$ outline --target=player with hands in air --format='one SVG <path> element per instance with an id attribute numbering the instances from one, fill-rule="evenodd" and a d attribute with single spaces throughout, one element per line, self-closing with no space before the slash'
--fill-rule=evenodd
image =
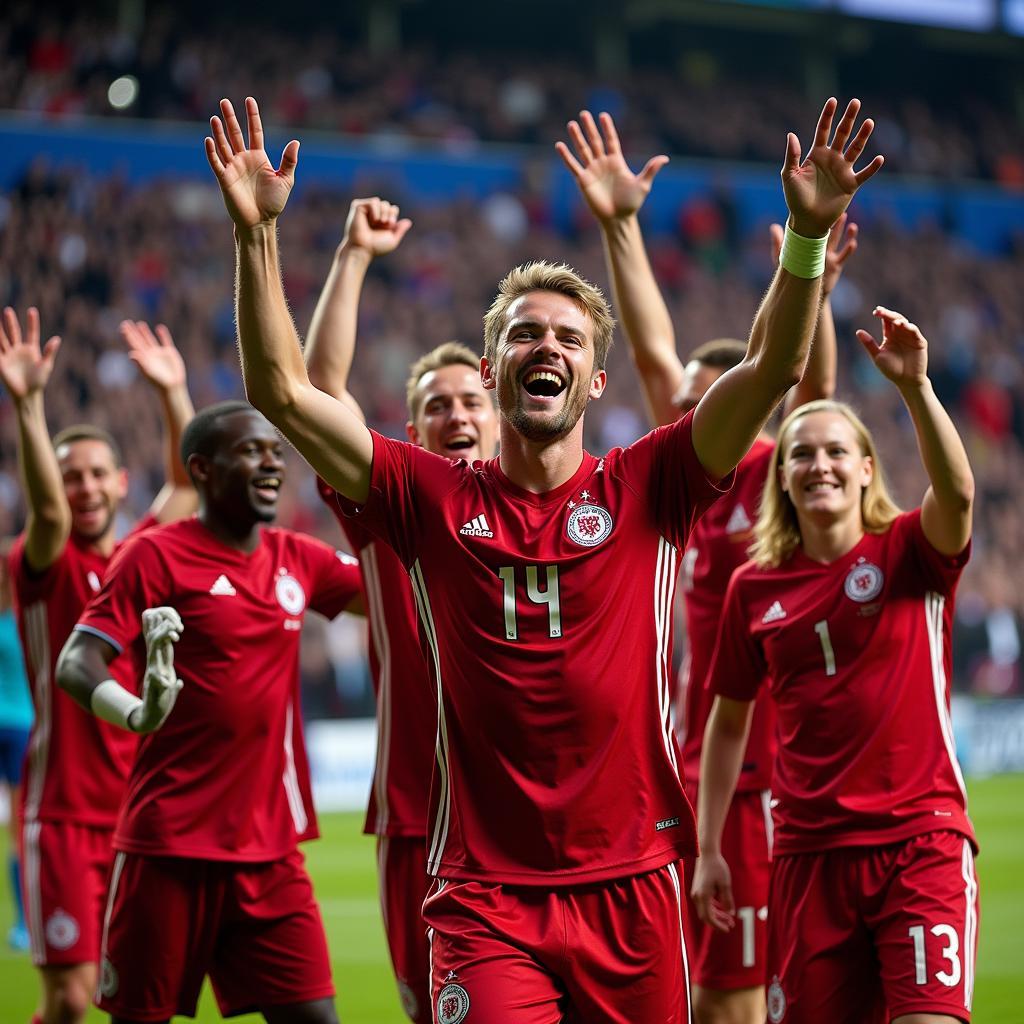
<path id="1" fill-rule="evenodd" d="M 583 450 L 583 411 L 603 394 L 613 321 L 602 293 L 566 267 L 538 261 L 509 272 L 484 320 L 483 385 L 497 396 L 501 445 L 498 458 L 469 466 L 371 432 L 344 403 L 311 385 L 283 293 L 275 227 L 294 180 L 298 143 L 289 143 L 276 170 L 265 155 L 257 105 L 246 100 L 248 144 L 230 102 L 223 101 L 205 148 L 236 229 L 238 335 L 247 394 L 337 493 L 339 508 L 392 548 L 410 573 L 439 701 L 427 862 L 437 881 L 423 909 L 432 937 L 432 999 L 437 1020 L 445 1024 L 473 1015 L 515 1024 L 551 1024 L 569 1014 L 585 1019 L 683 1021 L 689 1015 L 678 860 L 695 852 L 693 817 L 682 790 L 668 714 L 670 610 L 679 553 L 694 522 L 732 482 L 729 476 L 787 390 L 801 378 L 817 312 L 827 235 L 860 186 L 882 163 L 878 157 L 859 172 L 852 166 L 871 132 L 870 121 L 855 130 L 859 104 L 851 103 L 831 134 L 837 102 L 827 102 L 807 161 L 791 135 L 783 181 L 791 220 L 780 268 L 753 325 L 748 357 L 714 384 L 692 414 L 598 460 Z"/>
<path id="2" fill-rule="evenodd" d="M 862 330 L 857 336 L 881 373 L 897 387 L 913 423 L 929 485 L 919 508 L 902 513 L 889 498 L 872 436 L 848 406 L 826 401 L 807 404 L 785 418 L 770 466 L 750 561 L 732 576 L 709 680 L 715 699 L 704 740 L 698 818 L 701 850 L 692 891 L 702 919 L 718 930 L 730 929 L 736 912 L 732 875 L 721 845 L 722 824 L 741 765 L 753 698 L 766 685 L 777 707 L 779 744 L 773 787 L 776 832 L 768 917 L 768 1020 L 774 1023 L 945 1024 L 970 1020 L 978 917 L 975 843 L 950 722 L 951 630 L 956 585 L 969 555 L 974 485 L 964 446 L 927 378 L 927 344 L 919 329 L 899 313 L 877 307 L 883 341 Z"/>

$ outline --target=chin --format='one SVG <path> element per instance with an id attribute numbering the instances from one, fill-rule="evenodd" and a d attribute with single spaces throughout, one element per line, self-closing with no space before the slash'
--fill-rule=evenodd
<path id="1" fill-rule="evenodd" d="M 256 521 L 262 523 L 272 523 L 276 520 L 277 510 L 276 506 L 272 508 L 254 508 L 253 511 Z"/>

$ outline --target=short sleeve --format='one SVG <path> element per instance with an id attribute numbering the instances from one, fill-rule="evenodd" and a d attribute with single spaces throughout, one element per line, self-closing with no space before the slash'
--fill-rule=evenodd
<path id="1" fill-rule="evenodd" d="M 141 635 L 141 615 L 143 610 L 167 603 L 171 588 L 167 569 L 153 542 L 144 535 L 138 535 L 126 541 L 112 559 L 101 588 L 85 608 L 75 629 L 95 635 L 107 641 L 121 654 Z"/>
<path id="2" fill-rule="evenodd" d="M 915 563 L 919 575 L 931 589 L 950 596 L 955 590 L 960 577 L 970 557 L 971 549 L 970 540 L 962 551 L 955 555 L 946 555 L 934 548 L 925 535 L 921 523 L 921 509 L 917 508 L 901 515 L 893 525 L 893 540 L 900 545 L 900 553 L 907 552 Z"/>
<path id="3" fill-rule="evenodd" d="M 26 536 L 23 532 L 14 542 L 8 556 L 8 564 L 18 601 L 23 607 L 37 600 L 44 600 L 53 592 L 65 566 L 69 551 L 70 541 L 65 545 L 64 549 L 55 561 L 41 571 L 36 571 L 28 564 L 25 553 Z"/>
<path id="4" fill-rule="evenodd" d="M 422 516 L 426 510 L 439 508 L 444 497 L 458 485 L 460 473 L 451 461 L 408 442 L 393 440 L 371 430 L 373 453 L 369 493 L 365 503 L 358 504 L 335 492 L 332 500 L 342 515 L 356 520 L 367 532 L 390 546 L 408 568 L 415 561 L 422 530 Z"/>
<path id="5" fill-rule="evenodd" d="M 649 505 L 659 531 L 676 546 L 683 547 L 693 527 L 706 510 L 719 498 L 730 491 L 735 479 L 735 470 L 719 481 L 712 479 L 701 464 L 692 444 L 692 411 L 674 423 L 655 429 L 621 452 L 620 471 L 623 482 Z"/>
<path id="6" fill-rule="evenodd" d="M 361 592 L 361 575 L 358 559 L 312 538 L 305 538 L 311 574 L 311 590 L 310 607 L 329 618 L 333 618 L 346 609 Z"/>
<path id="7" fill-rule="evenodd" d="M 742 567 L 732 574 L 719 627 L 713 657 L 706 684 L 711 693 L 739 701 L 749 701 L 755 698 L 766 676 L 767 666 L 762 652 L 752 635 L 741 593 Z"/>

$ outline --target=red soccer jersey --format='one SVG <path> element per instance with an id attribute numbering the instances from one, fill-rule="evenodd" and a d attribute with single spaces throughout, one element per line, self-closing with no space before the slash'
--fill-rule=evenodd
<path id="1" fill-rule="evenodd" d="M 682 703 L 680 735 L 684 778 L 696 783 L 699 778 L 702 738 L 714 698 L 706 684 L 725 601 L 725 595 L 732 572 L 749 559 L 747 553 L 758 512 L 766 474 L 775 445 L 772 440 L 758 439 L 736 469 L 735 487 L 727 498 L 715 504 L 693 529 L 684 552 L 681 580 L 686 617 L 687 651 L 681 670 L 677 700 Z M 737 791 L 769 789 L 775 754 L 774 717 L 770 700 L 765 693 L 757 702 Z"/>
<path id="2" fill-rule="evenodd" d="M 358 564 L 315 539 L 279 529 L 262 529 L 260 544 L 250 555 L 224 545 L 195 518 L 151 530 L 126 544 L 113 561 L 102 589 L 89 605 L 76 627 L 100 636 L 120 651 L 132 647 L 144 664 L 141 612 L 150 606 L 173 605 L 185 626 L 175 650 L 175 668 L 184 684 L 171 715 L 159 730 L 142 738 L 114 838 L 115 848 L 135 853 L 250 862 L 277 859 L 317 832 L 301 723 L 299 684 L 299 636 L 307 607 L 334 617 L 359 593 Z"/>
<path id="3" fill-rule="evenodd" d="M 751 700 L 767 675 L 778 715 L 779 745 L 773 784 L 776 853 L 808 852 L 841 846 L 886 844 L 938 829 L 957 831 L 973 839 L 962 776 L 955 757 L 950 716 L 951 632 L 955 588 L 970 549 L 953 558 L 941 555 L 925 539 L 918 510 L 901 515 L 884 534 L 866 534 L 850 553 L 827 565 L 811 561 L 800 549 L 776 569 L 759 569 L 751 562 L 736 571 L 730 584 L 710 680 L 716 693 L 738 700 Z"/>
<path id="4" fill-rule="evenodd" d="M 366 528 L 389 543 L 408 567 L 441 698 L 427 843 L 429 871 L 442 877 L 549 886 L 609 879 L 657 868 L 695 850 L 693 815 L 683 793 L 669 711 L 672 598 L 681 549 L 696 517 L 722 492 L 705 474 L 692 447 L 690 416 L 600 460 L 585 453 L 578 471 L 561 487 L 542 495 L 524 491 L 506 479 L 496 460 L 469 466 L 375 434 L 371 488 L 360 518 Z M 346 511 L 359 511 L 339 498 Z"/>
<path id="5" fill-rule="evenodd" d="M 418 629 L 418 620 L 409 575 L 393 550 L 339 511 L 334 490 L 320 480 L 320 495 L 337 517 L 360 561 L 370 640 L 369 657 L 377 702 L 377 755 L 364 828 L 367 834 L 407 837 L 426 837 L 431 774 L 435 755 L 437 711 L 436 692 Z"/>
<path id="6" fill-rule="evenodd" d="M 22 800 L 24 821 L 60 821 L 109 828 L 114 826 L 137 745 L 137 737 L 91 715 L 55 684 L 55 663 L 81 612 L 100 587 L 110 561 L 72 534 L 59 558 L 41 574 L 31 571 L 24 558 L 24 536 L 18 537 L 8 559 L 13 582 L 18 626 L 36 714 L 26 755 Z M 133 692 L 138 687 L 129 658 L 117 658 L 110 668 L 112 677 Z M 156 523 L 149 515 L 134 528 L 136 533 Z"/>

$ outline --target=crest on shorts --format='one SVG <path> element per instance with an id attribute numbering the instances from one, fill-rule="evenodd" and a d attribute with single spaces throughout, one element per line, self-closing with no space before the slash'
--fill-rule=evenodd
<path id="1" fill-rule="evenodd" d="M 101 962 L 100 968 L 99 991 L 102 996 L 106 998 L 111 998 L 117 993 L 119 986 L 119 978 L 116 970 L 108 957 L 104 956 Z"/>
<path id="2" fill-rule="evenodd" d="M 862 559 L 849 571 L 844 584 L 844 591 L 847 597 L 858 603 L 865 603 L 874 599 L 881 592 L 884 581 L 884 576 L 881 569 L 874 564 Z"/>
<path id="3" fill-rule="evenodd" d="M 75 918 L 59 907 L 48 918 L 45 925 L 45 934 L 47 945 L 56 950 L 65 950 L 70 948 L 78 941 L 80 934 L 79 925 Z"/>
<path id="4" fill-rule="evenodd" d="M 470 999 L 467 990 L 457 983 L 448 983 L 442 988 L 437 1001 L 437 1024 L 460 1024 L 467 1016 L 470 1006 Z"/>
<path id="5" fill-rule="evenodd" d="M 306 605 L 306 597 L 303 587 L 292 575 L 282 574 L 277 578 L 275 586 L 275 595 L 280 605 L 289 615 L 296 616 L 302 613 Z"/>
<path id="6" fill-rule="evenodd" d="M 767 992 L 767 1006 L 768 1018 L 771 1024 L 780 1024 L 785 1014 L 787 1006 L 786 998 L 781 985 L 779 977 L 775 974 Z"/>
<path id="7" fill-rule="evenodd" d="M 592 504 L 584 504 L 575 506 L 570 515 L 566 527 L 568 537 L 581 546 L 593 547 L 604 541 L 612 531 L 613 521 L 609 512 L 602 507 Z"/>

